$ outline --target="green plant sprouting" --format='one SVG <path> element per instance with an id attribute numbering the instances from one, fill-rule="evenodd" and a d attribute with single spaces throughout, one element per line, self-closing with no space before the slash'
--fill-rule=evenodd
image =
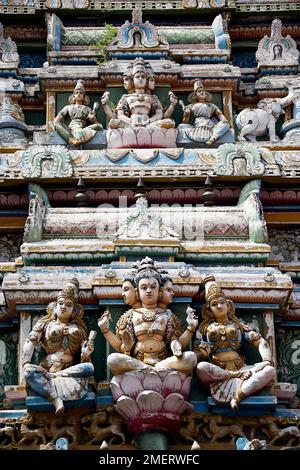
<path id="1" fill-rule="evenodd" d="M 103 56 L 96 61 L 98 65 L 108 60 L 108 56 L 109 54 L 108 50 L 108 46 L 112 40 L 113 40 L 116 35 L 118 31 L 118 29 L 112 25 L 107 23 L 105 23 L 104 28 L 104 30 L 98 42 L 93 45 L 92 48 L 101 50 L 102 55 Z"/>

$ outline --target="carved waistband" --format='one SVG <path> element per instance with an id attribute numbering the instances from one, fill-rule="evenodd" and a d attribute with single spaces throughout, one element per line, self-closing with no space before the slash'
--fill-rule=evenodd
<path id="1" fill-rule="evenodd" d="M 240 356 L 233 360 L 225 361 L 219 361 L 215 355 L 212 355 L 212 363 L 224 369 L 225 370 L 230 370 L 232 371 L 241 369 L 245 364 L 244 357 L 242 356 Z"/>

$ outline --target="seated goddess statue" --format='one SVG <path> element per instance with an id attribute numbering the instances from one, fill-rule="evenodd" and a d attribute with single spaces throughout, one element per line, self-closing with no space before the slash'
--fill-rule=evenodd
<path id="1" fill-rule="evenodd" d="M 208 145 L 211 145 L 223 136 L 229 129 L 228 121 L 220 109 L 213 103 L 211 103 L 212 97 L 210 93 L 205 90 L 201 80 L 196 80 L 194 83 L 194 91 L 189 95 L 188 99 L 191 104 L 185 106 L 182 100 L 180 103 L 183 109 L 183 124 L 178 125 L 178 129 L 184 138 L 199 143 L 204 143 Z"/>
<path id="2" fill-rule="evenodd" d="M 55 414 L 60 415 L 64 413 L 64 401 L 83 398 L 88 392 L 89 379 L 94 373 L 94 368 L 90 360 L 94 347 L 95 332 L 91 331 L 88 339 L 85 324 L 83 320 L 83 306 L 77 303 L 78 297 L 78 280 L 74 279 L 65 285 L 62 291 L 58 294 L 57 301 L 49 304 L 47 310 L 47 314 L 35 324 L 24 345 L 22 359 L 26 383 L 34 392 L 50 401 L 55 408 Z M 35 347 L 40 343 L 47 355 L 39 365 L 30 364 Z M 80 363 L 76 364 L 76 355 L 81 352 Z"/>
<path id="3" fill-rule="evenodd" d="M 105 312 L 101 317 L 98 324 L 106 339 L 117 352 L 109 355 L 107 361 L 109 367 L 114 375 L 136 370 L 154 370 L 158 371 L 172 369 L 189 374 L 194 368 L 196 364 L 196 354 L 190 351 L 181 352 L 189 343 L 198 324 L 198 321 L 192 309 L 188 307 L 187 316 L 187 328 L 183 333 L 180 320 L 166 307 L 172 300 L 173 294 L 172 281 L 161 274 L 151 258 L 144 258 L 139 264 L 129 278 L 124 281 L 123 290 L 123 295 L 125 302 L 130 303 L 133 307 L 123 314 L 118 321 L 115 335 L 109 328 L 109 312 Z M 133 292 L 132 285 L 136 291 Z"/>
<path id="4" fill-rule="evenodd" d="M 174 140 L 176 134 L 174 130 L 175 126 L 175 122 L 171 117 L 178 100 L 172 92 L 169 93 L 171 103 L 169 107 L 165 112 L 161 103 L 157 96 L 152 93 L 155 86 L 155 81 L 151 67 L 141 58 L 137 58 L 127 69 L 123 77 L 124 88 L 128 92 L 122 96 L 113 112 L 113 110 L 108 105 L 110 93 L 106 91 L 102 97 L 101 101 L 104 111 L 109 119 L 107 136 L 108 142 L 108 147 L 112 148 L 145 147 L 159 146 L 160 142 L 162 147 L 171 146 L 171 143 L 176 145 L 176 140 L 165 143 L 163 138 L 167 135 Z M 158 129 L 173 130 L 172 132 L 157 131 Z M 110 130 L 119 130 L 119 132 L 110 132 Z M 154 134 L 155 142 L 150 138 Z M 112 136 L 115 142 L 110 142 Z"/>
<path id="5" fill-rule="evenodd" d="M 99 103 L 94 103 L 93 109 L 87 106 L 89 103 L 89 99 L 86 95 L 84 86 L 82 80 L 78 80 L 73 93 L 69 98 L 69 105 L 64 107 L 53 120 L 54 127 L 58 134 L 68 143 L 75 146 L 78 145 L 83 144 L 89 141 L 96 135 L 97 131 L 102 130 L 102 125 L 97 120 L 95 113 Z M 67 119 L 71 120 L 67 125 L 66 122 Z"/>
<path id="6" fill-rule="evenodd" d="M 204 279 L 205 284 L 206 302 L 202 309 L 202 316 L 204 320 L 200 325 L 196 335 L 199 338 L 195 341 L 194 350 L 200 359 L 210 358 L 210 362 L 199 362 L 197 369 L 197 374 L 199 381 L 202 385 L 210 385 L 211 394 L 217 403 L 230 403 L 231 409 L 237 409 L 241 400 L 268 385 L 275 377 L 275 370 L 271 363 L 271 351 L 268 344 L 259 333 L 251 329 L 251 327 L 241 321 L 236 317 L 233 302 L 227 299 L 219 286 L 215 281 L 213 276 L 208 275 Z M 240 352 L 243 342 L 247 342 L 259 349 L 262 361 L 247 367 Z"/>

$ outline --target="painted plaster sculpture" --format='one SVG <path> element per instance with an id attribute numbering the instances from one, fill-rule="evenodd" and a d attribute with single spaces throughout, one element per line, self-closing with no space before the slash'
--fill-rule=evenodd
<path id="1" fill-rule="evenodd" d="M 64 107 L 53 120 L 53 124 L 58 134 L 68 143 L 75 146 L 88 142 L 96 135 L 97 131 L 102 130 L 102 125 L 98 122 L 95 114 L 98 106 L 97 101 L 94 105 L 93 109 L 87 106 L 89 103 L 89 99 L 86 95 L 84 85 L 82 80 L 78 80 L 72 95 L 68 98 L 70 104 Z M 67 119 L 71 120 L 68 124 L 66 123 Z"/>
<path id="2" fill-rule="evenodd" d="M 26 124 L 24 114 L 21 107 L 16 103 L 14 103 L 11 97 L 7 95 L 5 95 L 0 106 L 0 144 L 11 144 L 17 146 L 27 142 L 26 136 L 27 130 L 28 129 Z"/>
<path id="3" fill-rule="evenodd" d="M 212 275 L 204 277 L 206 301 L 202 309 L 203 322 L 199 325 L 198 337 L 194 349 L 198 354 L 200 359 L 209 358 L 211 362 L 201 361 L 197 367 L 197 374 L 200 384 L 210 387 L 211 394 L 217 403 L 230 403 L 231 408 L 236 410 L 243 399 L 268 385 L 275 378 L 275 370 L 271 363 L 271 351 L 268 344 L 259 333 L 251 329 L 251 327 L 241 321 L 236 317 L 233 303 L 226 297 Z M 244 341 L 258 348 L 262 361 L 251 366 L 246 365 L 240 351 Z"/>
<path id="4" fill-rule="evenodd" d="M 0 122 L 13 121 L 17 121 L 24 122 L 25 120 L 24 114 L 21 107 L 18 104 L 14 103 L 10 97 L 6 95 L 3 99 L 2 103 L 0 107 Z"/>
<path id="5" fill-rule="evenodd" d="M 283 98 L 266 98 L 258 102 L 257 109 L 245 108 L 236 116 L 236 124 L 240 132 L 238 140 L 242 141 L 249 140 L 255 142 L 257 138 L 255 137 L 269 135 L 269 140 L 272 142 L 280 140 L 276 133 L 275 125 L 278 119 L 281 114 L 284 114 L 284 108 L 292 102 L 294 91 L 292 87 L 289 87 L 289 92 L 287 96 Z"/>
<path id="6" fill-rule="evenodd" d="M 272 21 L 271 30 L 271 36 L 266 35 L 259 41 L 258 48 L 256 52 L 256 58 L 259 69 L 267 71 L 269 75 L 277 69 L 286 70 L 286 72 L 291 73 L 291 71 L 297 72 L 298 61 L 299 57 L 299 53 L 296 42 L 289 35 L 283 36 L 282 31 L 283 25 L 280 19 L 277 18 Z"/>
<path id="7" fill-rule="evenodd" d="M 139 147 L 144 148 L 151 147 L 176 147 L 176 140 L 175 123 L 171 116 L 177 103 L 177 99 L 171 91 L 170 96 L 171 103 L 169 107 L 165 112 L 161 103 L 157 96 L 152 94 L 155 86 L 155 81 L 152 69 L 150 65 L 144 62 L 143 58 L 139 58 L 130 64 L 123 76 L 124 89 L 128 92 L 122 96 L 113 112 L 108 104 L 109 100 L 109 92 L 104 93 L 101 100 L 105 113 L 110 120 L 108 124 L 107 140 L 108 148 L 120 148 Z"/>
<path id="8" fill-rule="evenodd" d="M 188 99 L 190 103 L 189 105 L 185 106 L 183 102 L 180 103 L 183 109 L 183 124 L 179 125 L 178 129 L 183 133 L 185 137 L 191 141 L 211 145 L 229 131 L 229 124 L 226 118 L 220 109 L 215 104 L 211 102 L 212 98 L 211 94 L 207 91 L 205 89 L 201 80 L 196 80 L 194 83 L 194 91 L 190 94 Z"/>
<path id="9" fill-rule="evenodd" d="M 109 316 L 107 312 L 99 319 L 99 326 L 106 339 L 117 352 L 109 355 L 107 362 L 114 375 L 110 384 L 115 408 L 117 412 L 125 418 L 129 431 L 136 434 L 139 448 L 149 448 L 149 435 L 140 432 L 157 430 L 156 443 L 160 441 L 165 443 L 164 431 L 172 433 L 180 428 L 181 416 L 184 411 L 192 409 L 192 405 L 188 401 L 191 382 L 191 372 L 196 364 L 196 354 L 190 351 L 181 352 L 187 346 L 199 322 L 192 309 L 188 307 L 187 316 L 187 329 L 182 333 L 180 321 L 166 306 L 173 301 L 173 287 L 172 280 L 159 270 L 152 259 L 147 257 L 135 266 L 135 270 L 125 280 L 123 286 L 123 295 L 125 302 L 133 307 L 123 314 L 117 324 L 116 335 L 109 330 Z"/>
<path id="10" fill-rule="evenodd" d="M 135 370 L 160 370 L 173 369 L 189 374 L 195 366 L 196 355 L 190 351 L 182 352 L 189 342 L 197 326 L 198 321 L 192 309 L 188 308 L 187 317 L 188 328 L 182 333 L 180 320 L 169 310 L 165 308 L 166 303 L 170 303 L 173 295 L 169 287 L 170 280 L 166 278 L 164 286 L 164 278 L 154 264 L 153 259 L 146 258 L 140 262 L 134 275 L 134 284 L 137 298 L 130 301 L 141 302 L 141 307 L 133 308 L 123 314 L 118 322 L 115 334 L 109 330 L 109 313 L 105 312 L 100 319 L 98 324 L 106 339 L 117 352 L 109 355 L 107 361 L 109 367 L 114 375 Z M 159 300 L 163 308 L 158 307 Z"/>
<path id="11" fill-rule="evenodd" d="M 91 331 L 88 339 L 85 324 L 83 320 L 83 307 L 78 303 L 78 282 L 76 278 L 67 283 L 57 297 L 57 301 L 49 304 L 47 310 L 47 314 L 36 322 L 24 345 L 22 360 L 27 385 L 37 394 L 49 400 L 55 408 L 55 415 L 64 414 L 64 402 L 68 400 L 74 400 L 82 398 L 86 395 L 88 390 L 89 378 L 93 376 L 94 368 L 90 360 L 94 347 L 95 332 Z M 35 348 L 40 342 L 47 355 L 39 365 L 35 365 L 30 362 Z M 74 364 L 77 353 L 81 353 L 81 363 Z"/>

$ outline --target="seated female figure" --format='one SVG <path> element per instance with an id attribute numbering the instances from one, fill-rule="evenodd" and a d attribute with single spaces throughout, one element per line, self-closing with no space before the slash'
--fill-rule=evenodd
<path id="1" fill-rule="evenodd" d="M 166 302 L 170 302 L 172 298 L 171 292 L 163 293 L 164 278 L 155 266 L 152 259 L 147 258 L 142 260 L 134 275 L 134 285 L 136 289 L 136 298 L 131 298 L 130 302 L 135 304 L 139 301 L 141 306 L 132 308 L 123 314 L 117 323 L 116 334 L 109 330 L 109 313 L 105 312 L 100 319 L 98 324 L 106 339 L 117 352 L 109 355 L 107 362 L 114 375 L 134 370 L 151 369 L 159 370 L 174 369 L 186 373 L 190 373 L 196 365 L 196 354 L 190 351 L 181 352 L 187 346 L 199 322 L 190 308 L 188 312 L 187 319 L 188 328 L 182 333 L 180 320 L 169 310 L 165 306 Z M 158 306 L 158 301 L 162 302 L 163 307 Z"/>
<path id="2" fill-rule="evenodd" d="M 97 121 L 95 113 L 98 105 L 96 102 L 93 109 L 87 106 L 89 102 L 89 98 L 86 96 L 84 86 L 82 80 L 79 79 L 73 93 L 69 99 L 70 104 L 62 109 L 54 119 L 53 122 L 54 127 L 59 135 L 68 143 L 75 146 L 90 141 L 96 134 L 98 130 L 102 130 L 102 125 Z M 69 118 L 70 120 L 69 124 L 66 124 L 66 119 Z"/>
<path id="3" fill-rule="evenodd" d="M 189 95 L 189 100 L 191 104 L 184 106 L 183 102 L 180 102 L 183 108 L 183 124 L 180 124 L 178 128 L 189 140 L 201 143 L 205 143 L 211 145 L 226 133 L 229 129 L 228 121 L 222 112 L 215 104 L 211 102 L 211 94 L 205 90 L 201 81 L 202 80 L 196 80 L 194 84 L 194 92 Z"/>
<path id="4" fill-rule="evenodd" d="M 231 409 L 237 409 L 241 400 L 268 385 L 275 378 L 275 370 L 271 363 L 271 351 L 268 344 L 258 332 L 251 330 L 251 328 L 236 317 L 232 301 L 228 300 L 212 276 L 205 277 L 206 304 L 203 306 L 202 313 L 204 320 L 201 324 L 197 333 L 198 339 L 195 343 L 194 350 L 200 359 L 210 358 L 210 362 L 199 362 L 197 369 L 197 375 L 200 383 L 204 385 L 210 385 L 211 394 L 218 403 L 230 403 Z M 243 342 L 247 342 L 259 349 L 262 361 L 250 366 L 246 365 L 240 351 Z"/>
<path id="5" fill-rule="evenodd" d="M 75 279 L 65 285 L 62 291 L 58 294 L 57 301 L 49 304 L 47 310 L 47 314 L 35 324 L 24 345 L 22 359 L 26 382 L 34 392 L 50 401 L 55 408 L 55 412 L 58 416 L 64 412 L 64 401 L 83 398 L 88 390 L 88 379 L 93 376 L 94 368 L 90 360 L 94 347 L 94 340 L 96 333 L 92 331 L 88 339 L 86 328 L 83 319 L 83 306 L 77 303 L 78 295 L 78 281 Z M 47 354 L 39 366 L 30 363 L 35 347 L 40 343 Z M 74 365 L 76 356 L 81 350 L 81 363 Z"/>

